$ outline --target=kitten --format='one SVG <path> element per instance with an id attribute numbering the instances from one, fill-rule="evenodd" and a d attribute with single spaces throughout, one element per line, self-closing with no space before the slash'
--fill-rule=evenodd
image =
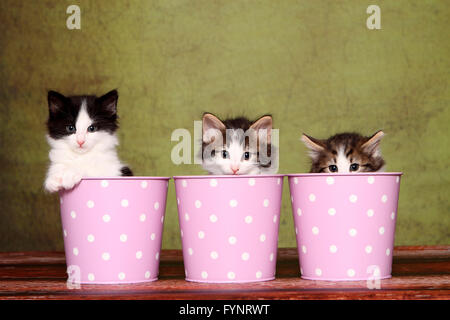
<path id="1" fill-rule="evenodd" d="M 220 175 L 270 174 L 277 172 L 276 161 L 276 152 L 271 144 L 272 128 L 272 116 L 266 115 L 255 121 L 251 121 L 246 118 L 242 117 L 222 121 L 211 113 L 204 113 L 203 118 L 202 167 L 211 174 Z"/>
<path id="2" fill-rule="evenodd" d="M 309 154 L 312 160 L 311 173 L 336 173 L 375 172 L 384 170 L 385 162 L 382 157 L 379 144 L 381 139 L 384 135 L 383 131 L 379 131 L 368 138 L 356 133 L 345 133 L 337 134 L 325 140 L 319 140 L 303 134 L 301 139 L 309 149 Z"/>
<path id="3" fill-rule="evenodd" d="M 115 133 L 118 127 L 117 107 L 118 95 L 117 91 L 113 90 L 100 97 L 90 96 L 72 96 L 68 97 L 53 91 L 48 91 L 48 99 L 49 117 L 47 123 L 48 133 L 46 137 L 51 149 L 49 156 L 51 162 L 44 185 L 45 189 L 50 192 L 55 192 L 61 189 L 72 189 L 83 177 L 96 176 L 129 176 L 133 175 L 131 170 L 118 159 L 116 148 L 118 144 L 118 139 Z"/>

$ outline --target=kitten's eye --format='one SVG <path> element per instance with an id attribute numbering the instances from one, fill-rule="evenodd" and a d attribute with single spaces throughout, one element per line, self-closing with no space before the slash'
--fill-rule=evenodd
<path id="1" fill-rule="evenodd" d="M 93 125 L 90 125 L 87 130 L 89 132 L 95 132 L 97 129 L 97 127 Z"/>
<path id="2" fill-rule="evenodd" d="M 229 158 L 229 156 L 228 151 L 224 150 L 222 152 L 222 156 L 224 159 Z"/>
<path id="3" fill-rule="evenodd" d="M 66 126 L 66 131 L 69 133 L 75 133 L 76 131 L 76 129 L 74 125 L 70 125 Z"/>
<path id="4" fill-rule="evenodd" d="M 250 152 L 245 152 L 244 154 L 244 158 L 245 160 L 249 160 L 250 158 Z"/>
<path id="5" fill-rule="evenodd" d="M 357 171 L 359 168 L 359 164 L 355 163 L 352 163 L 350 166 L 350 171 Z"/>
<path id="6" fill-rule="evenodd" d="M 331 165 L 327 168 L 329 168 L 330 172 L 337 172 L 338 171 L 338 167 L 335 165 Z"/>

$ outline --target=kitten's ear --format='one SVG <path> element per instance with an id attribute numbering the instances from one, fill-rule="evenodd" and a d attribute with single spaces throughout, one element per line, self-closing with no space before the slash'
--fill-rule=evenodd
<path id="1" fill-rule="evenodd" d="M 117 110 L 118 94 L 117 90 L 113 90 L 109 92 L 102 96 L 97 99 L 101 106 L 103 110 L 107 111 L 110 115 L 115 115 L 117 112 Z"/>
<path id="2" fill-rule="evenodd" d="M 50 114 L 54 114 L 60 112 L 64 107 L 66 101 L 66 97 L 63 95 L 55 91 L 49 91 L 48 94 L 48 104 L 49 112 Z"/>
<path id="3" fill-rule="evenodd" d="M 273 123 L 272 118 L 270 115 L 265 115 L 254 122 L 250 127 L 252 129 L 257 131 L 260 130 L 267 130 L 267 143 L 269 144 L 271 143 L 271 139 L 272 123 Z"/>
<path id="4" fill-rule="evenodd" d="M 325 149 L 324 145 L 322 141 L 309 136 L 303 133 L 301 139 L 302 141 L 306 146 L 309 150 L 309 154 L 312 159 L 313 159 L 317 158 L 318 154 L 324 150 Z"/>
<path id="5" fill-rule="evenodd" d="M 207 132 L 209 131 L 207 130 L 213 129 L 221 131 L 221 132 L 226 130 L 226 126 L 222 123 L 222 121 L 212 114 L 210 113 L 206 113 L 203 115 L 202 124 L 203 142 L 206 143 L 210 143 L 214 141 L 216 133 L 212 131 Z"/>
<path id="6" fill-rule="evenodd" d="M 381 152 L 380 153 L 380 149 L 379 145 L 382 138 L 385 135 L 383 131 L 379 130 L 381 131 L 378 131 L 370 137 L 368 139 L 361 147 L 369 153 L 374 155 L 375 156 L 379 156 Z"/>

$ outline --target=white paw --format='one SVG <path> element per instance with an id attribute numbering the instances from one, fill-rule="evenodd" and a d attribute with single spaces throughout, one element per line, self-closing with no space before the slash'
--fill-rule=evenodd
<path id="1" fill-rule="evenodd" d="M 44 185 L 45 189 L 49 192 L 56 192 L 61 189 L 62 189 L 62 177 L 58 175 L 52 175 L 54 176 L 49 176 L 45 181 Z"/>
<path id="2" fill-rule="evenodd" d="M 67 171 L 63 173 L 62 180 L 62 187 L 65 189 L 71 189 L 82 180 L 82 176 L 72 171 Z"/>

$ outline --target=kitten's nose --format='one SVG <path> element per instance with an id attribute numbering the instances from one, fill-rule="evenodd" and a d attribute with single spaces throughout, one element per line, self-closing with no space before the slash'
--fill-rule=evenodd
<path id="1" fill-rule="evenodd" d="M 78 145 L 81 147 L 82 147 L 82 146 L 85 142 L 85 140 L 77 140 Z"/>
<path id="2" fill-rule="evenodd" d="M 235 174 L 239 171 L 239 167 L 237 166 L 231 166 L 231 170 L 233 171 L 233 174 Z"/>

